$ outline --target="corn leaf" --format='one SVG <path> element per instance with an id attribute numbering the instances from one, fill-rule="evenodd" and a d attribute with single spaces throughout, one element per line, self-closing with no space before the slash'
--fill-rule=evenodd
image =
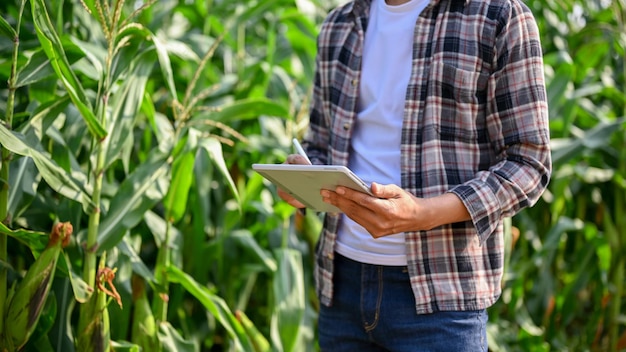
<path id="1" fill-rule="evenodd" d="M 117 352 L 141 352 L 142 350 L 138 345 L 131 343 L 123 341 L 119 342 L 120 341 L 112 341 L 111 344 L 111 350 Z"/>
<path id="2" fill-rule="evenodd" d="M 237 318 L 244 328 L 247 334 L 250 338 L 256 352 L 267 352 L 272 351 L 268 341 L 243 311 L 238 311 L 235 313 Z"/>
<path id="3" fill-rule="evenodd" d="M 21 68 L 17 73 L 16 87 L 23 87 L 39 82 L 44 79 L 52 77 L 55 73 L 50 64 L 50 61 L 43 50 L 36 50 L 29 59 L 26 65 Z"/>
<path id="4" fill-rule="evenodd" d="M 271 332 L 272 340 L 277 346 L 280 345 L 283 351 L 296 351 L 301 350 L 297 345 L 301 338 L 301 330 L 305 307 L 304 277 L 301 254 L 297 251 L 292 249 L 276 249 L 275 255 L 278 266 L 273 283 L 274 299 L 276 303 L 271 324 Z"/>
<path id="5" fill-rule="evenodd" d="M 143 218 L 144 214 L 162 199 L 169 186 L 169 182 L 166 177 L 170 167 L 166 155 L 157 150 L 152 154 L 150 159 L 138 166 L 136 170 L 126 178 L 111 201 L 108 213 L 103 216 L 98 235 L 99 252 L 109 250 L 119 243 L 127 230 L 138 224 Z"/>
<path id="6" fill-rule="evenodd" d="M 158 59 L 162 72 L 163 76 L 169 92 L 174 100 L 178 99 L 174 81 L 174 76 L 168 52 L 166 43 L 160 40 L 157 35 L 153 34 L 149 29 L 138 23 L 131 23 L 124 26 L 120 31 L 117 37 L 117 42 L 128 36 L 138 36 L 147 40 L 152 40 L 156 50 Z"/>
<path id="7" fill-rule="evenodd" d="M 42 232 L 26 230 L 22 229 L 12 230 L 7 227 L 7 226 L 0 222 L 0 233 L 14 238 L 28 247 L 35 253 L 39 253 L 44 250 L 48 242 L 48 234 Z"/>
<path id="8" fill-rule="evenodd" d="M 195 158 L 195 154 L 192 150 L 183 154 L 174 161 L 172 168 L 172 176 L 169 189 L 163 203 L 166 210 L 166 220 L 172 223 L 179 221 L 185 213 L 189 191 L 192 183 L 193 170 Z"/>
<path id="9" fill-rule="evenodd" d="M 10 24 L 2 17 L 0 15 L 0 34 L 1 34 L 11 39 L 13 39 L 18 36 L 17 35 L 16 31 L 12 28 Z"/>
<path id="10" fill-rule="evenodd" d="M 170 244 L 175 243 L 182 235 L 178 229 L 174 226 L 172 226 L 168 229 L 167 222 L 161 216 L 150 210 L 145 213 L 144 218 L 145 225 L 149 228 L 150 233 L 153 235 L 155 243 L 159 247 L 161 247 L 165 241 L 166 235 L 166 231 L 170 230 L 169 231 L 169 236 Z M 171 254 L 173 255 L 177 252 L 175 251 Z"/>
<path id="11" fill-rule="evenodd" d="M 193 117 L 194 120 L 204 119 L 208 119 L 225 123 L 239 120 L 254 119 L 263 116 L 271 116 L 285 118 L 285 119 L 289 118 L 289 111 L 282 105 L 265 98 L 256 98 L 254 99 L 240 100 L 229 105 L 221 108 L 217 111 L 213 111 L 200 113 Z"/>
<path id="12" fill-rule="evenodd" d="M 54 100 L 46 102 L 37 107 L 33 112 L 30 120 L 28 124 L 25 124 L 23 128 L 19 130 L 22 134 L 27 135 L 30 130 L 32 130 L 39 140 L 42 140 L 44 135 L 48 130 L 48 129 L 58 117 L 67 107 L 71 101 L 68 95 L 57 97 Z"/>
<path id="13" fill-rule="evenodd" d="M 194 343 L 192 341 L 186 340 L 182 337 L 178 331 L 168 322 L 161 322 L 159 325 L 159 330 L 158 335 L 161 345 L 163 352 L 196 352 L 197 350 Z"/>
<path id="14" fill-rule="evenodd" d="M 41 178 L 37 171 L 34 163 L 31 158 L 20 158 L 11 162 L 9 182 L 9 191 L 8 208 L 9 216 L 14 219 L 18 217 L 23 209 L 27 207 L 36 196 L 38 186 Z"/>
<path id="15" fill-rule="evenodd" d="M 180 284 L 206 308 L 210 314 L 212 314 L 233 339 L 237 347 L 236 351 L 253 351 L 253 347 L 243 327 L 236 318 L 222 298 L 212 293 L 205 287 L 199 284 L 190 276 L 175 266 L 171 266 L 167 268 L 168 277 L 171 282 Z"/>
<path id="16" fill-rule="evenodd" d="M 93 293 L 93 288 L 88 285 L 82 278 L 73 271 L 70 260 L 68 254 L 64 251 L 61 256 L 59 260 L 58 268 L 61 272 L 65 273 L 68 277 L 72 288 L 75 300 L 80 303 L 84 303 L 87 302 Z"/>
<path id="17" fill-rule="evenodd" d="M 174 161 L 172 166 L 170 186 L 163 202 L 165 209 L 165 217 L 168 222 L 173 223 L 177 222 L 182 216 L 186 208 L 189 190 L 192 183 L 193 175 L 193 170 L 195 162 L 198 143 L 200 137 L 200 133 L 193 129 L 189 129 L 187 135 L 179 140 L 172 153 L 174 156 Z"/>
<path id="18" fill-rule="evenodd" d="M 237 230 L 230 234 L 229 238 L 237 243 L 246 253 L 248 260 L 261 262 L 268 273 L 275 273 L 278 269 L 277 263 L 270 253 L 266 252 L 258 243 L 250 232 L 246 230 Z"/>
<path id="19" fill-rule="evenodd" d="M 72 100 L 84 119 L 89 130 L 93 136 L 99 140 L 104 139 L 107 135 L 106 131 L 96 117 L 89 101 L 82 86 L 72 70 L 66 56 L 61 42 L 49 18 L 44 0 L 33 0 L 31 3 L 32 13 L 35 27 L 41 46 L 50 60 L 52 66 L 58 77 L 63 83 L 69 94 Z"/>
<path id="20" fill-rule="evenodd" d="M 132 266 L 133 272 L 137 274 L 147 281 L 151 282 L 155 282 L 154 276 L 150 269 L 146 265 L 138 254 L 133 248 L 129 242 L 128 238 L 124 237 L 122 241 L 116 247 L 129 258 Z"/>
<path id="21" fill-rule="evenodd" d="M 560 166 L 573 158 L 581 156 L 584 153 L 594 149 L 603 147 L 613 134 L 620 131 L 620 125 L 624 124 L 626 118 L 622 118 L 609 122 L 601 122 L 589 130 L 585 131 L 584 135 L 576 139 L 553 139 L 552 158 L 555 166 Z"/>
<path id="22" fill-rule="evenodd" d="M 127 171 L 129 169 L 130 157 L 134 144 L 133 132 L 139 115 L 138 113 L 141 106 L 145 91 L 146 83 L 154 65 L 153 60 L 153 52 L 146 51 L 134 57 L 130 62 L 119 63 L 129 67 L 126 73 L 126 78 L 119 90 L 111 98 L 110 106 L 111 110 L 111 115 L 109 123 L 107 127 L 108 131 L 108 139 L 106 155 L 105 168 L 107 168 L 120 157 Z"/>
<path id="23" fill-rule="evenodd" d="M 221 143 L 217 140 L 213 138 L 202 138 L 199 142 L 199 146 L 206 151 L 209 155 L 212 161 L 218 170 L 225 179 L 226 180 L 230 190 L 235 198 L 240 211 L 241 211 L 241 202 L 239 194 L 236 186 L 234 182 L 226 164 L 222 150 Z"/>
<path id="24" fill-rule="evenodd" d="M 86 212 L 90 213 L 95 207 L 90 197 L 79 183 L 62 168 L 55 163 L 50 157 L 39 151 L 39 146 L 27 142 L 22 135 L 8 130 L 4 125 L 0 125 L 0 144 L 13 153 L 32 158 L 45 181 L 58 193 L 70 199 L 80 202 Z"/>
<path id="25" fill-rule="evenodd" d="M 154 44 L 158 55 L 159 64 L 168 89 L 171 96 L 173 100 L 178 100 L 176 87 L 174 81 L 174 76 L 172 68 L 171 63 L 165 43 L 160 40 L 158 36 L 153 35 L 152 38 Z"/>
<path id="26" fill-rule="evenodd" d="M 133 303 L 133 313 L 132 317 L 133 321 L 131 329 L 131 341 L 141 347 L 143 351 L 158 351 L 162 350 L 159 345 L 157 333 L 157 324 L 154 316 L 152 312 L 146 291 L 146 283 L 138 276 L 133 275 L 131 279 Z"/>

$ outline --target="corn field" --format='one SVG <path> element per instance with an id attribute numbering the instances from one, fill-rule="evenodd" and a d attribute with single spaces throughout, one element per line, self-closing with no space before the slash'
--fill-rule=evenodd
<path id="1" fill-rule="evenodd" d="M 278 198 L 274 188 L 251 170 L 252 163 L 281 163 L 289 152 L 291 138 L 301 138 L 306 128 L 319 24 L 337 0 L 246 0 L 242 1 L 6 0 L 0 7 L 0 351 L 316 351 L 317 304 L 312 279 L 313 251 L 322 222 L 310 211 L 304 217 Z M 626 351 L 626 2 L 622 0 L 527 0 L 541 30 L 550 110 L 554 171 L 550 187 L 538 204 L 508 221 L 508 251 L 502 299 L 489 310 L 489 347 L 493 351 Z"/>

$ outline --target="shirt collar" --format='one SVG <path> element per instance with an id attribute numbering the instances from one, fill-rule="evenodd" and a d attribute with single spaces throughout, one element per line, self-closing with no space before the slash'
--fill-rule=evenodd
<path id="1" fill-rule="evenodd" d="M 349 2 L 344 9 L 344 13 L 347 14 L 351 13 L 358 17 L 363 16 L 367 17 L 369 9 L 373 0 L 354 0 Z M 441 2 L 447 0 L 431 0 L 428 7 L 432 7 L 437 5 Z M 471 0 L 448 0 L 455 2 L 462 2 L 467 5 Z"/>

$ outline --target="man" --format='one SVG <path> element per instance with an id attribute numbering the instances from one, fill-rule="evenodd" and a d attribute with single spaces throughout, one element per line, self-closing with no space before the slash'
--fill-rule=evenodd
<path id="1" fill-rule="evenodd" d="M 317 65 L 309 128 L 303 144 L 312 163 L 346 165 L 368 183 L 376 198 L 341 187 L 320 192 L 325 201 L 340 208 L 344 214 L 326 214 L 317 252 L 316 285 L 322 305 L 319 320 L 319 341 L 322 351 L 486 351 L 487 309 L 500 297 L 504 249 L 502 219 L 534 204 L 547 186 L 551 171 L 548 117 L 541 48 L 536 23 L 529 9 L 519 0 L 354 0 L 332 11 L 322 25 L 318 41 Z M 278 195 L 297 208 L 305 207 L 280 189 Z M 286 163 L 306 163 L 300 155 L 289 155 Z"/>

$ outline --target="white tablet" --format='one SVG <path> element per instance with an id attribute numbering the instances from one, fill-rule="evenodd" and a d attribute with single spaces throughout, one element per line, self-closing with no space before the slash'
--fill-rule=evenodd
<path id="1" fill-rule="evenodd" d="M 371 195 L 370 187 L 350 170 L 346 166 L 328 165 L 310 165 L 288 164 L 253 164 L 251 168 L 304 204 L 310 209 L 321 212 L 341 212 L 341 210 L 329 204 L 323 202 L 320 193 L 320 189 L 325 189 L 334 190 L 336 186 L 344 186 Z"/>

